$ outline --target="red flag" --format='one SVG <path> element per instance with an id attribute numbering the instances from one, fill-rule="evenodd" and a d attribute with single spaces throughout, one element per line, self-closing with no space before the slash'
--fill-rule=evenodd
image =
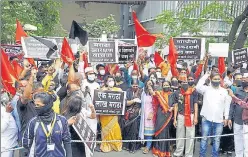
<path id="1" fill-rule="evenodd" d="M 133 66 L 133 70 L 137 70 L 138 71 L 139 70 L 138 66 L 136 62 L 134 62 Z"/>
<path id="2" fill-rule="evenodd" d="M 221 75 L 222 76 L 225 71 L 225 58 L 223 57 L 219 57 L 218 60 L 218 64 L 219 72 Z"/>
<path id="3" fill-rule="evenodd" d="M 26 58 L 31 65 L 37 69 L 35 62 L 33 58 Z"/>
<path id="4" fill-rule="evenodd" d="M 2 81 L 3 87 L 6 91 L 14 96 L 16 93 L 16 89 L 13 87 L 11 83 L 3 82 Z"/>
<path id="5" fill-rule="evenodd" d="M 13 63 L 12 64 L 15 72 L 18 77 L 18 79 L 21 74 L 24 68 L 15 60 L 11 62 Z"/>
<path id="6" fill-rule="evenodd" d="M 174 44 L 173 38 L 171 36 L 169 43 L 169 52 L 168 57 L 167 57 L 170 64 L 171 65 L 175 65 L 177 61 L 178 55 L 176 48 Z"/>
<path id="7" fill-rule="evenodd" d="M 89 67 L 88 59 L 87 58 L 87 54 L 84 53 L 82 57 L 83 57 L 84 65 L 84 69 L 88 67 Z"/>
<path id="8" fill-rule="evenodd" d="M 20 22 L 16 19 L 16 26 L 17 24 L 16 31 L 16 43 L 21 44 L 21 37 L 27 37 L 28 36 L 25 31 L 24 31 Z"/>
<path id="9" fill-rule="evenodd" d="M 157 67 L 161 64 L 159 63 L 162 63 L 164 60 L 163 59 L 158 52 L 155 52 L 154 57 L 154 61 Z"/>
<path id="10" fill-rule="evenodd" d="M 133 11 L 132 13 L 134 25 L 135 25 L 135 30 L 137 38 L 138 47 L 148 47 L 152 46 L 155 42 L 156 41 L 156 37 L 155 35 L 151 35 L 140 23 L 137 18 L 137 16 L 135 12 Z"/>
<path id="11" fill-rule="evenodd" d="M 68 58 L 72 59 L 73 62 L 75 59 L 74 55 L 73 54 L 72 50 L 69 44 L 66 39 L 67 38 L 64 38 L 62 46 L 61 55 L 61 57 L 63 61 L 64 62 L 68 64 L 69 64 L 68 59 Z"/>

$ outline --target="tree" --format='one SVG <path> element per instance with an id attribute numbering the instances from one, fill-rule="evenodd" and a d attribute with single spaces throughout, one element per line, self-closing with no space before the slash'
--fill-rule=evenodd
<path id="1" fill-rule="evenodd" d="M 84 22 L 84 24 L 83 29 L 84 29 L 89 33 L 89 37 L 96 38 L 100 38 L 103 32 L 105 31 L 105 33 L 109 35 L 112 34 L 117 34 L 120 29 L 120 27 L 121 26 L 117 25 L 115 18 L 114 20 L 114 15 L 111 14 L 111 15 L 105 18 L 95 20 L 94 22 L 90 23 Z"/>
<path id="2" fill-rule="evenodd" d="M 233 21 L 233 17 L 229 15 L 231 7 L 227 4 L 220 2 L 210 2 L 209 4 L 202 8 L 200 4 L 200 2 L 193 2 L 183 5 L 183 7 L 178 9 L 174 11 L 166 10 L 161 14 L 157 16 L 156 21 L 156 23 L 164 25 L 164 28 L 163 37 L 158 38 L 156 44 L 157 47 L 162 48 L 163 45 L 168 44 L 169 38 L 171 37 L 175 37 L 180 36 L 184 33 L 188 33 L 191 36 L 201 36 L 203 35 L 199 33 L 203 30 L 205 24 L 211 19 L 220 19 L 228 24 L 229 24 Z M 198 10 L 200 10 L 200 13 L 198 15 L 194 15 L 197 11 Z M 195 17 L 193 18 L 192 19 L 192 14 Z"/>
<path id="3" fill-rule="evenodd" d="M 62 36 L 66 35 L 66 32 L 62 27 L 60 23 L 60 16 L 59 18 L 60 10 L 61 6 L 62 6 L 60 2 L 58 2 L 50 0 L 45 0 L 47 1 L 2 1 L 1 4 L 1 23 L 2 21 L 1 30 L 1 41 L 2 43 L 11 42 L 15 42 L 14 38 L 15 40 L 16 19 L 18 19 L 23 25 L 28 23 L 29 24 L 35 25 L 37 27 L 37 31 L 31 33 L 34 35 L 43 36 Z"/>

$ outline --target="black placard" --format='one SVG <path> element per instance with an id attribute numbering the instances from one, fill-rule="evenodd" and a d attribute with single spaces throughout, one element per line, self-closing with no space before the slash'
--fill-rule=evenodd
<path id="1" fill-rule="evenodd" d="M 107 91 L 95 90 L 94 93 L 94 98 L 93 103 L 95 107 L 96 113 L 102 115 L 124 115 L 126 96 L 126 92 L 124 91 Z"/>
<path id="2" fill-rule="evenodd" d="M 22 48 L 22 46 L 20 45 L 1 45 L 1 49 L 2 47 L 3 49 L 6 53 L 8 56 L 17 56 L 22 54 L 23 53 Z"/>
<path id="3" fill-rule="evenodd" d="M 201 38 L 173 38 L 175 46 L 177 49 L 178 55 L 178 59 L 191 59 L 189 60 L 195 59 L 193 60 L 197 59 L 200 60 L 202 51 L 202 42 Z"/>
<path id="4" fill-rule="evenodd" d="M 136 59 L 137 50 L 137 46 L 132 46 L 126 45 L 128 46 L 118 46 L 119 58 L 119 64 L 126 64 L 130 61 L 132 60 L 133 61 L 137 60 Z"/>
<path id="5" fill-rule="evenodd" d="M 232 51 L 233 57 L 233 62 L 236 64 L 243 63 L 247 63 L 248 59 L 248 53 L 247 48 L 243 48 L 241 49 L 234 50 Z"/>
<path id="6" fill-rule="evenodd" d="M 102 42 L 100 41 L 89 41 L 88 43 L 89 53 L 88 57 L 89 61 L 89 63 L 118 63 L 117 52 L 117 45 L 115 41 Z"/>
<path id="7" fill-rule="evenodd" d="M 89 126 L 84 118 L 83 112 L 82 114 L 81 112 L 78 116 L 78 120 L 77 121 L 73 126 L 73 127 L 79 136 L 82 141 L 83 141 L 85 145 L 85 147 L 88 147 L 91 152 L 90 154 L 91 156 L 92 157 L 93 155 L 96 144 L 95 142 L 85 142 L 86 141 L 94 141 L 96 140 L 96 136 Z M 86 149 L 85 151 L 87 151 Z"/>

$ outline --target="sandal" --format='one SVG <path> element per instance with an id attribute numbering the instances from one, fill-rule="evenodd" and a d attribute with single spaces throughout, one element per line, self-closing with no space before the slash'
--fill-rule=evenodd
<path id="1" fill-rule="evenodd" d="M 149 150 L 146 146 L 143 151 L 143 154 L 148 154 L 149 152 Z"/>

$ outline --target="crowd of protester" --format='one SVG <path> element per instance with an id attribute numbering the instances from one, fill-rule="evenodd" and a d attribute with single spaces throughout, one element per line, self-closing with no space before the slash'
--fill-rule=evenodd
<path id="1" fill-rule="evenodd" d="M 141 148 L 145 155 L 151 151 L 154 156 L 161 157 L 178 156 L 193 157 L 196 140 L 193 138 L 199 135 L 203 137 L 200 142 L 200 157 L 206 157 L 207 149 L 209 144 L 207 136 L 211 135 L 216 137 L 211 138 L 212 152 L 212 157 L 218 157 L 221 150 L 227 153 L 234 150 L 236 157 L 248 157 L 248 131 L 248 69 L 238 65 L 226 66 L 226 71 L 224 75 L 220 74 L 218 67 L 214 65 L 210 67 L 208 64 L 211 57 L 207 56 L 202 60 L 196 61 L 191 65 L 179 60 L 176 65 L 170 65 L 165 56 L 163 61 L 158 64 L 153 53 L 150 57 L 144 52 L 145 56 L 141 57 L 135 62 L 131 61 L 125 65 L 109 64 L 86 65 L 82 56 L 87 52 L 81 52 L 76 55 L 76 61 L 69 59 L 67 64 L 58 59 L 49 61 L 40 61 L 37 67 L 29 63 L 26 59 L 20 60 L 16 57 L 11 57 L 10 62 L 16 61 L 24 68 L 19 76 L 19 81 L 15 82 L 16 95 L 11 95 L 3 89 L 1 95 L 1 157 L 13 157 L 15 151 L 7 149 L 24 146 L 18 154 L 22 157 L 44 157 L 48 156 L 59 157 L 74 157 L 89 156 L 89 152 L 83 143 L 73 143 L 72 140 L 81 140 L 77 133 L 72 126 L 78 121 L 77 114 L 83 113 L 89 126 L 101 142 L 94 150 L 103 152 L 120 151 L 124 150 L 134 153 Z M 126 91 L 125 114 L 121 116 L 113 115 L 97 115 L 93 103 L 95 89 L 113 91 Z M 148 141 L 153 139 L 180 139 L 176 141 Z M 121 140 L 147 140 L 146 142 L 121 142 Z M 233 136 L 223 137 L 218 136 L 227 133 L 235 133 L 233 141 Z M 105 142 L 110 140 L 120 140 L 119 142 Z M 180 138 L 188 138 L 186 141 Z"/>

